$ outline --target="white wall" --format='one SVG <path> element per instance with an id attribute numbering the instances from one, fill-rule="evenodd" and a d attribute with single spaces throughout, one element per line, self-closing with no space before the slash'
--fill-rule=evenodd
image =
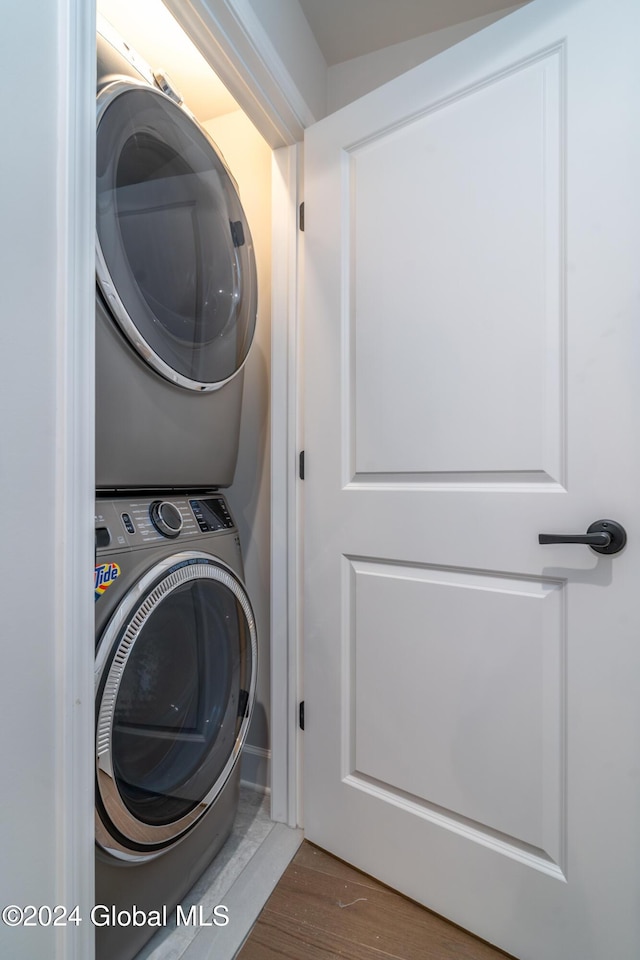
<path id="1" fill-rule="evenodd" d="M 0 470 L 3 503 L 0 566 L 2 669 L 0 676 L 1 862 L 0 905 L 76 905 L 88 916 L 93 894 L 93 645 L 92 575 L 93 559 L 93 333 L 94 261 L 93 246 L 95 102 L 95 12 L 82 0 L 51 0 L 44 4 L 12 4 L 4 10 L 0 50 L 8 84 L 3 103 L 2 176 L 0 180 L 0 332 L 3 366 L 0 381 Z M 12 928 L 0 922 L 0 956 L 18 960 L 55 956 L 88 960 L 93 956 L 93 933 L 87 921 L 80 926 Z"/>
<path id="2" fill-rule="evenodd" d="M 254 761 L 243 765 L 243 774 L 267 786 L 264 752 L 270 748 L 270 691 L 269 687 L 270 631 L 270 444 L 269 409 L 271 334 L 271 185 L 272 151 L 243 112 L 238 110 L 206 122 L 205 127 L 221 150 L 232 173 L 238 183 L 241 200 L 250 226 L 256 254 L 258 279 L 258 317 L 254 341 L 246 364 L 239 455 L 234 483 L 228 492 L 229 503 L 239 528 L 244 555 L 246 581 L 256 617 L 259 643 L 259 668 L 256 705 L 248 737 L 248 759 Z"/>
<path id="3" fill-rule="evenodd" d="M 291 79 L 306 103 L 310 112 L 316 120 L 326 115 L 327 65 L 299 4 L 296 0 L 249 0 L 250 5 L 267 34 Z M 236 6 L 241 7 L 241 0 L 234 0 Z"/>

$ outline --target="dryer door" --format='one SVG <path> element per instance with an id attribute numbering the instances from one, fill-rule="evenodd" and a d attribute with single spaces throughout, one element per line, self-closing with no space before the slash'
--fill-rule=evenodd
<path id="1" fill-rule="evenodd" d="M 236 763 L 247 732 L 255 690 L 257 646 L 254 618 L 244 587 L 227 565 L 201 552 L 183 552 L 160 562 L 147 572 L 121 600 L 100 639 L 96 656 L 96 839 L 101 847 L 116 856 L 130 860 L 148 860 L 170 847 L 196 823 L 219 794 Z"/>
<path id="2" fill-rule="evenodd" d="M 135 349 L 160 375 L 184 387 L 199 391 L 214 390 L 230 379 L 243 365 L 252 340 L 256 317 L 256 267 L 249 228 L 233 181 L 213 142 L 189 114 L 161 91 L 134 81 L 116 81 L 103 88 L 98 97 L 97 156 L 97 281 L 102 294 L 115 319 Z"/>

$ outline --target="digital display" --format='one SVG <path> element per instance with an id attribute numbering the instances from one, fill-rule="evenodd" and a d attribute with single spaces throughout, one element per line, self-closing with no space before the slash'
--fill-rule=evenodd
<path id="1" fill-rule="evenodd" d="M 215 498 L 217 499 L 197 500 L 189 501 L 195 517 L 202 532 L 215 532 L 220 530 L 233 528 L 234 525 L 229 513 L 225 502 L 223 498 Z"/>

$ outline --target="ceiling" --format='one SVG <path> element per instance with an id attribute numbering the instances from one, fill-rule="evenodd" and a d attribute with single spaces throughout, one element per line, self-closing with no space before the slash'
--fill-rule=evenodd
<path id="1" fill-rule="evenodd" d="M 492 13 L 510 8 L 518 4 L 519 0 L 298 0 L 326 61 L 329 66 L 372 52 L 381 48 Z M 254 0 L 255 4 L 266 0 Z"/>
<path id="2" fill-rule="evenodd" d="M 298 0 L 328 65 L 333 65 L 373 51 L 472 19 L 511 8 L 524 0 Z M 238 105 L 197 49 L 180 28 L 161 0 L 97 0 L 98 10 L 135 51 L 156 70 L 167 71 L 173 85 L 183 96 L 190 109 L 201 122 L 237 110 Z M 275 0 L 250 0 L 255 8 Z"/>

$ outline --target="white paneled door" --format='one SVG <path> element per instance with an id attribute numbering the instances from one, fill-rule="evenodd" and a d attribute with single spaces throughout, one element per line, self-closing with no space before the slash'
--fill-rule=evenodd
<path id="1" fill-rule="evenodd" d="M 640 4 L 635 0 L 539 0 L 310 128 L 306 141 L 305 448 L 305 827 L 308 838 L 523 960 L 636 960 L 640 953 L 640 61 Z M 599 553 L 586 543 L 539 544 L 539 533 L 581 535 L 598 520 L 617 521 L 627 530 L 627 545 L 616 553 Z"/>

